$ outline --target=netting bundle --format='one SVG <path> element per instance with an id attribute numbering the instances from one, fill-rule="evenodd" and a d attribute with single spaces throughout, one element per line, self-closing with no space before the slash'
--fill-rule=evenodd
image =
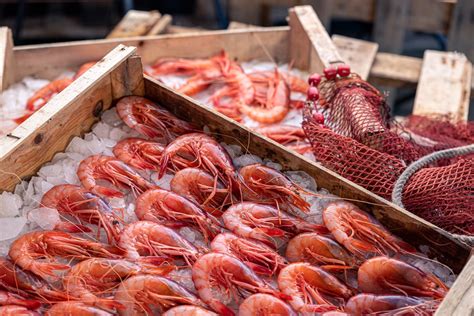
<path id="1" fill-rule="evenodd" d="M 384 96 L 375 88 L 354 74 L 344 77 L 323 78 L 318 84 L 319 100 L 315 102 L 307 102 L 304 112 L 303 128 L 311 144 L 317 161 L 348 179 L 385 198 L 390 200 L 395 183 L 408 165 L 426 155 L 439 150 L 473 143 L 474 137 L 472 125 L 466 124 L 459 128 L 454 124 L 439 121 L 425 120 L 418 117 L 408 118 L 406 127 L 392 121 Z M 408 182 L 403 191 L 403 202 L 406 209 L 453 233 L 474 235 L 474 160 L 471 156 L 441 160 L 415 173 Z M 433 126 L 443 125 L 446 134 L 439 136 L 440 129 Z"/>

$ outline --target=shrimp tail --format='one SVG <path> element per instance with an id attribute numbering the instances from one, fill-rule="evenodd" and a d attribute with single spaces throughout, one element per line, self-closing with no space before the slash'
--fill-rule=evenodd
<path id="1" fill-rule="evenodd" d="M 54 277 L 52 278 L 57 278 L 57 275 L 53 272 L 60 270 L 69 270 L 70 268 L 68 265 L 51 263 L 47 263 L 49 264 L 44 264 L 38 265 L 31 271 L 43 278 Z"/>
<path id="2" fill-rule="evenodd" d="M 118 310 L 122 310 L 126 308 L 124 305 L 112 299 L 105 298 L 101 298 L 93 304 L 97 306 L 98 307 L 107 310 L 112 311 L 116 309 Z"/>
<path id="3" fill-rule="evenodd" d="M 39 308 L 42 304 L 40 301 L 36 300 L 29 299 L 25 299 L 15 295 L 8 293 L 6 298 L 3 298 L 1 303 L 3 304 L 12 305 L 17 305 L 26 307 L 30 309 L 35 309 Z"/>
<path id="4" fill-rule="evenodd" d="M 70 233 L 78 233 L 89 232 L 93 231 L 89 227 L 82 225 L 69 222 L 62 221 L 58 223 L 57 223 L 54 229 L 57 230 Z"/>
<path id="5" fill-rule="evenodd" d="M 116 197 L 120 198 L 124 196 L 125 195 L 121 192 L 112 188 L 109 188 L 101 186 L 96 186 L 94 189 L 97 194 L 106 196 L 111 197 Z"/>
<path id="6" fill-rule="evenodd" d="M 235 313 L 225 305 L 222 303 L 217 301 L 213 304 L 214 310 L 223 316 L 235 316 Z"/>
<path id="7" fill-rule="evenodd" d="M 165 173 L 167 169 L 167 166 L 169 162 L 169 158 L 170 158 L 168 154 L 163 154 L 161 159 L 160 162 L 160 167 L 158 175 L 158 179 L 161 179 Z"/>
<path id="8" fill-rule="evenodd" d="M 270 269 L 254 263 L 253 262 L 245 261 L 243 262 L 252 269 L 255 273 L 265 275 L 271 276 L 273 273 L 274 272 Z"/>

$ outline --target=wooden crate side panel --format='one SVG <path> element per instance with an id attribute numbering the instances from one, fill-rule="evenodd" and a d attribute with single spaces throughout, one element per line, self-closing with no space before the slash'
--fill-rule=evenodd
<path id="1" fill-rule="evenodd" d="M 35 174 L 43 164 L 51 160 L 57 152 L 63 152 L 74 135 L 78 136 L 89 131 L 91 127 L 98 119 L 102 111 L 107 109 L 112 105 L 112 101 L 126 94 L 132 94 L 143 95 L 144 91 L 140 58 L 132 58 L 129 62 L 125 61 L 135 52 L 135 48 L 119 46 L 102 60 L 43 107 L 9 134 L 0 139 L 0 171 L 2 175 L 0 179 L 0 190 L 13 190 L 16 184 L 22 179 L 28 178 Z"/>
<path id="2" fill-rule="evenodd" d="M 185 34 L 165 35 L 153 37 L 141 37 L 129 39 L 117 39 L 73 42 L 57 44 L 16 47 L 14 51 L 17 72 L 15 78 L 16 82 L 29 75 L 34 75 L 42 78 L 53 79 L 65 69 L 78 67 L 83 63 L 99 59 L 119 44 L 137 47 L 137 52 L 141 57 L 144 64 L 149 64 L 161 57 L 185 57 L 192 58 L 207 57 L 224 49 L 229 53 L 230 57 L 243 61 L 257 59 L 266 61 L 270 60 L 266 53 L 267 50 L 276 62 L 288 62 L 288 55 L 289 29 L 285 26 L 260 30 L 249 31 L 243 30 L 204 32 L 197 34 Z"/>
<path id="3" fill-rule="evenodd" d="M 222 140 L 240 144 L 254 154 L 274 160 L 281 164 L 286 169 L 301 170 L 306 172 L 315 178 L 319 187 L 325 188 L 331 192 L 342 197 L 359 201 L 366 201 L 370 203 L 357 203 L 362 207 L 372 212 L 390 231 L 403 233 L 403 238 L 417 245 L 429 245 L 433 247 L 433 255 L 459 271 L 467 260 L 469 253 L 465 246 L 451 238 L 449 234 L 429 223 L 373 194 L 359 186 L 348 181 L 317 163 L 311 161 L 300 155 L 289 151 L 284 147 L 273 141 L 256 133 L 213 110 L 197 104 L 191 98 L 178 94 L 149 77 L 145 76 L 145 84 L 146 96 L 159 102 L 179 117 L 192 121 L 199 126 L 208 126 L 213 134 Z"/>
<path id="4" fill-rule="evenodd" d="M 0 92 L 6 89 L 12 83 L 13 83 L 15 78 L 14 73 L 15 70 L 13 66 L 13 44 L 12 33 L 10 29 L 6 27 L 0 27 Z"/>
<path id="5" fill-rule="evenodd" d="M 471 64 L 463 54 L 446 52 L 432 51 L 425 51 L 421 73 L 414 103 L 413 114 L 420 115 L 440 115 L 447 116 L 454 121 L 466 121 L 468 116 L 472 66 Z"/>

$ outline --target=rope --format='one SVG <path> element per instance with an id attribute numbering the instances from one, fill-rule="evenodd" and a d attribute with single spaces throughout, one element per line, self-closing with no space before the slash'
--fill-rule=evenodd
<path id="1" fill-rule="evenodd" d="M 474 153 L 474 144 L 470 145 L 459 147 L 438 151 L 425 156 L 414 162 L 407 167 L 397 180 L 394 186 L 392 193 L 392 199 L 393 203 L 403 208 L 402 196 L 403 190 L 406 184 L 411 177 L 414 173 L 439 159 L 444 159 Z M 453 234 L 454 237 L 465 243 L 469 245 L 474 245 L 474 236 L 467 236 L 463 235 Z"/>

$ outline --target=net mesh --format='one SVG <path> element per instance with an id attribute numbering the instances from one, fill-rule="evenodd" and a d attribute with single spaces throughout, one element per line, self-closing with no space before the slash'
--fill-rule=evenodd
<path id="1" fill-rule="evenodd" d="M 319 85 L 320 99 L 315 103 L 307 103 L 304 112 L 303 128 L 312 146 L 316 159 L 325 166 L 335 171 L 344 177 L 387 199 L 391 199 L 394 184 L 407 165 L 432 152 L 473 143 L 474 137 L 472 124 L 456 125 L 444 120 L 436 120 L 415 116 L 409 117 L 403 126 L 392 120 L 384 96 L 375 88 L 352 73 L 349 77 L 327 80 L 323 79 Z M 473 200 L 474 181 L 472 156 L 441 161 L 417 172 L 412 176 L 403 193 L 403 201 L 406 209 L 452 232 L 474 235 L 474 205 Z M 315 112 L 324 114 L 324 124 L 313 117 Z"/>

